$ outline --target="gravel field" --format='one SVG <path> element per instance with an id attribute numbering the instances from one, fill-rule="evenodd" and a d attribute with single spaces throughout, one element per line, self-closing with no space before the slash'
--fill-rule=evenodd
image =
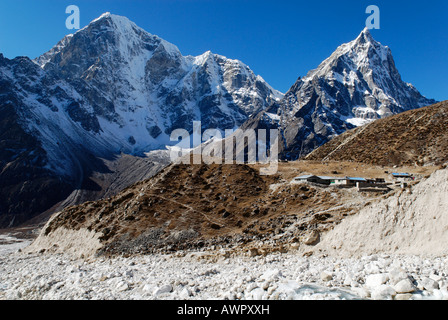
<path id="1" fill-rule="evenodd" d="M 428 259 L 407 255 L 372 255 L 354 259 L 312 256 L 306 257 L 293 252 L 285 253 L 275 253 L 264 256 L 235 255 L 229 257 L 223 251 L 181 252 L 174 255 L 151 255 L 130 257 L 78 259 L 64 254 L 52 254 L 40 253 L 28 254 L 18 250 L 27 246 L 30 240 L 0 245 L 0 299 L 43 299 L 47 300 L 76 299 L 133 299 L 232 300 L 297 300 L 406 299 L 448 300 L 448 257 Z"/>
<path id="2" fill-rule="evenodd" d="M 205 251 L 178 251 L 172 254 L 154 254 L 109 258 L 88 253 L 96 252 L 100 243 L 88 233 L 61 229 L 50 240 L 66 249 L 60 253 L 48 251 L 44 236 L 38 237 L 33 246 L 29 246 L 32 240 L 6 233 L 0 234 L 0 299 L 115 299 L 250 300 L 330 300 L 334 299 L 415 300 L 448 300 L 448 258 L 446 247 L 448 233 L 446 209 L 448 198 L 448 169 L 437 172 L 413 188 L 366 207 L 356 215 L 347 218 L 322 237 L 321 241 L 315 246 L 300 245 L 297 249 L 253 254 L 250 248 L 242 247 L 237 250 L 208 247 Z M 261 246 L 256 241 L 250 244 L 253 249 Z"/>

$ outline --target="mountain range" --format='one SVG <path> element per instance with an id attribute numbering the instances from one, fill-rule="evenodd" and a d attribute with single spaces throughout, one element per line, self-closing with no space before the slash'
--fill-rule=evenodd
<path id="1" fill-rule="evenodd" d="M 263 110 L 244 124 L 244 128 L 271 128 L 279 129 L 281 133 L 280 154 L 283 159 L 295 160 L 307 154 L 328 141 L 346 131 L 378 119 L 384 118 L 401 112 L 434 104 L 437 101 L 423 97 L 414 86 L 403 81 L 396 67 L 390 48 L 374 40 L 369 30 L 366 27 L 356 39 L 337 48 L 335 52 L 315 69 L 310 71 L 304 78 L 300 77 L 280 101 Z"/>
<path id="2" fill-rule="evenodd" d="M 21 222 L 63 200 L 75 190 L 80 189 L 94 171 L 108 171 L 100 159 L 113 159 L 123 153 L 141 157 L 148 151 L 164 148 L 170 142 L 170 133 L 177 128 L 192 130 L 193 120 L 201 121 L 204 128 L 237 128 L 252 114 L 281 98 L 282 94 L 269 86 L 261 77 L 256 75 L 242 62 L 209 52 L 196 57 L 182 55 L 176 46 L 143 30 L 125 17 L 105 13 L 84 28 L 64 38 L 49 51 L 33 61 L 26 57 L 10 59 L 0 56 L 0 107 L 2 111 L 1 151 L 0 155 L 1 183 L 0 226 L 6 226 Z"/>
<path id="3" fill-rule="evenodd" d="M 98 199 L 112 189 L 118 191 L 130 184 L 154 174 L 167 164 L 155 150 L 160 150 L 171 144 L 170 135 L 174 129 L 181 128 L 192 131 L 193 121 L 201 121 L 202 129 L 277 128 L 281 133 L 281 156 L 288 159 L 297 159 L 345 131 L 370 121 L 436 102 L 422 96 L 413 86 L 402 81 L 389 48 L 375 41 L 366 28 L 356 40 L 341 46 L 317 68 L 298 80 L 285 95 L 275 89 L 243 63 L 208 51 L 200 56 L 183 56 L 176 46 L 142 29 L 125 17 L 105 13 L 82 29 L 65 37 L 50 50 L 34 60 L 24 57 L 9 59 L 0 54 L 0 172 L 0 227 L 18 225 L 43 212 L 56 209 L 58 204 L 67 205 L 90 199 L 79 194 L 85 189 Z M 149 170 L 141 168 L 153 164 L 153 169 Z"/>

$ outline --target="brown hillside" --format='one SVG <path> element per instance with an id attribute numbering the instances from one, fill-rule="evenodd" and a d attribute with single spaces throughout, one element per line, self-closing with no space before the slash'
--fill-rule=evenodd
<path id="1" fill-rule="evenodd" d="M 307 156 L 305 160 L 332 161 L 352 161 L 384 166 L 425 165 L 439 165 L 448 161 L 448 100 L 431 106 L 413 110 L 375 121 L 369 124 L 344 133 L 317 149 Z"/>
<path id="2" fill-rule="evenodd" d="M 354 190 L 315 187 L 307 184 L 291 184 L 278 176 L 260 176 L 258 170 L 246 165 L 184 165 L 176 164 L 168 167 L 151 179 L 135 184 L 112 198 L 70 207 L 55 215 L 42 232 L 51 237 L 52 233 L 63 228 L 71 230 L 87 229 L 101 235 L 101 252 L 105 254 L 126 254 L 152 252 L 158 250 L 166 251 L 201 247 L 216 244 L 245 244 L 257 239 L 269 241 L 276 238 L 275 246 L 297 241 L 312 230 L 319 232 L 324 231 L 347 216 L 356 213 L 368 200 L 379 195 L 363 195 Z"/>

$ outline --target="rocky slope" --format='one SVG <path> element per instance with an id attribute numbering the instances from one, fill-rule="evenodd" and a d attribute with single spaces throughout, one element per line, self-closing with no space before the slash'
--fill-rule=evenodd
<path id="1" fill-rule="evenodd" d="M 395 65 L 391 50 L 374 39 L 367 28 L 355 40 L 342 45 L 327 59 L 320 64 L 317 69 L 311 71 L 304 77 L 297 80 L 280 102 L 273 105 L 247 121 L 242 127 L 247 128 L 278 128 L 282 133 L 281 153 L 283 158 L 290 159 L 296 159 L 307 154 L 326 142 L 349 129 L 382 118 L 405 111 L 433 104 L 436 101 L 423 97 L 411 84 L 403 82 Z"/>
<path id="2" fill-rule="evenodd" d="M 311 153 L 305 158 L 309 160 L 332 161 L 352 161 L 387 166 L 420 165 L 440 165 L 448 161 L 447 149 L 448 133 L 448 101 L 434 104 L 434 105 L 406 112 L 380 120 L 346 132 L 328 142 Z"/>
<path id="3" fill-rule="evenodd" d="M 377 198 L 377 194 L 362 194 L 350 189 L 324 189 L 309 185 L 295 184 L 282 180 L 280 176 L 261 176 L 258 171 L 246 165 L 187 165 L 175 164 L 168 167 L 151 179 L 133 185 L 114 197 L 67 208 L 53 216 L 32 246 L 33 250 L 66 251 L 78 250 L 77 255 L 84 251 L 84 255 L 105 254 L 127 254 L 189 250 L 213 245 L 248 246 L 255 240 L 265 241 L 265 247 L 255 248 L 254 252 L 282 250 L 300 242 L 311 243 L 318 240 L 318 235 L 346 217 L 358 211 L 367 200 Z"/>
<path id="4" fill-rule="evenodd" d="M 6 242 L 5 253 L 0 242 L 0 299 L 205 299 L 256 300 L 265 299 L 332 300 L 363 299 L 386 300 L 446 300 L 448 296 L 447 250 L 444 244 L 448 239 L 446 212 L 448 170 L 445 168 L 436 172 L 429 178 L 412 187 L 371 203 L 358 213 L 347 217 L 338 224 L 330 223 L 317 242 L 305 242 L 299 235 L 293 245 L 267 250 L 266 240 L 251 232 L 248 238 L 240 238 L 240 246 L 234 246 L 223 238 L 218 242 L 202 241 L 203 247 L 175 246 L 176 251 L 172 253 L 107 257 L 93 255 L 105 249 L 101 234 L 87 228 L 88 223 L 77 213 L 70 225 L 84 225 L 80 230 L 60 228 L 49 231 L 48 237 L 42 235 L 29 247 L 19 246 L 11 236 L 1 236 L 0 241 Z M 166 240 L 166 229 L 173 226 L 170 220 L 164 220 L 165 231 L 131 242 L 119 241 L 121 253 L 133 252 L 122 245 L 138 245 L 138 252 L 146 252 L 145 247 Z M 316 213 L 314 222 L 306 224 L 297 214 L 296 221 L 270 219 L 286 229 L 298 229 L 298 222 L 309 227 L 323 222 L 323 213 Z M 123 199 L 122 213 L 133 204 Z M 281 240 L 281 232 L 270 239 Z M 10 251 L 21 247 L 21 252 Z M 110 215 L 109 211 L 103 211 L 105 216 Z M 136 220 L 143 216 L 136 213 Z M 316 205 L 316 196 L 311 201 Z M 171 236 L 180 234 L 172 231 Z M 220 217 L 210 215 L 214 220 Z"/>
<path id="5" fill-rule="evenodd" d="M 355 257 L 377 253 L 386 254 L 399 254 L 416 255 L 429 257 L 436 256 L 446 256 L 448 252 L 446 245 L 448 241 L 448 222 L 446 213 L 448 202 L 448 170 L 445 168 L 434 173 L 428 178 L 411 188 L 407 189 L 381 201 L 373 203 L 363 209 L 356 215 L 348 218 L 343 221 L 331 231 L 325 235 L 315 249 L 340 257 L 345 256 Z"/>
<path id="6" fill-rule="evenodd" d="M 19 243 L 10 235 L 0 235 L 0 241 L 6 243 L 5 248 L 0 244 L 0 299 L 205 299 L 256 300 L 265 299 L 332 300 L 363 299 L 386 300 L 446 300 L 448 296 L 447 260 L 445 243 L 448 235 L 446 225 L 447 187 L 448 171 L 445 167 L 411 188 L 402 190 L 371 203 L 358 213 L 347 217 L 338 224 L 330 223 L 317 242 L 304 242 L 300 236 L 297 245 L 270 251 L 266 249 L 266 240 L 252 233 L 237 247 L 225 241 L 216 242 L 209 246 L 192 248 L 187 246 L 177 246 L 175 253 L 108 257 L 92 257 L 105 246 L 101 239 L 102 234 L 94 231 L 94 223 L 90 231 L 85 227 L 89 225 L 78 212 L 69 225 L 85 226 L 79 230 L 60 228 L 49 231 L 48 236 L 41 235 L 30 247 Z M 166 240 L 165 233 L 158 232 L 158 237 L 149 237 L 139 243 L 142 253 L 145 245 Z M 291 193 L 282 183 L 271 186 L 271 190 L 283 189 L 282 198 Z M 133 203 L 122 199 L 122 217 Z M 315 215 L 316 220 L 307 227 L 321 223 L 324 216 L 321 211 Z M 288 231 L 289 220 L 272 220 Z M 157 194 L 168 196 L 170 188 L 160 189 Z M 245 168 L 239 172 L 251 175 L 251 170 Z M 163 178 L 158 178 L 152 186 L 159 186 Z M 290 224 L 291 229 L 298 229 L 297 221 Z M 276 233 L 274 240 L 282 240 L 281 233 Z M 309 204 L 319 205 L 315 196 Z M 10 251 L 21 247 L 21 252 Z M 172 223 L 165 220 L 164 227 Z M 138 212 L 135 219 L 142 219 Z M 85 210 L 84 218 L 90 218 Z M 105 216 L 111 211 L 103 211 Z"/>

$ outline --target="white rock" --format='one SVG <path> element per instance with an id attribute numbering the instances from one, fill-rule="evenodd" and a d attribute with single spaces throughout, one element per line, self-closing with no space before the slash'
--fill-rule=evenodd
<path id="1" fill-rule="evenodd" d="M 365 299 L 369 297 L 370 295 L 369 291 L 362 287 L 356 287 L 352 288 L 352 290 L 356 295 L 363 299 Z"/>
<path id="2" fill-rule="evenodd" d="M 170 293 L 173 289 L 173 287 L 169 284 L 165 285 L 164 285 L 158 288 L 157 287 L 155 291 L 154 289 L 154 296 L 157 296 L 166 293 Z"/>
<path id="3" fill-rule="evenodd" d="M 440 290 L 448 291 L 448 281 L 442 280 L 443 281 L 439 281 L 438 283 Z"/>
<path id="4" fill-rule="evenodd" d="M 119 281 L 116 287 L 117 291 L 120 292 L 125 291 L 129 289 L 129 285 L 125 282 L 124 281 L 120 281 L 120 283 Z"/>
<path id="5" fill-rule="evenodd" d="M 241 285 L 242 284 L 237 284 L 233 286 L 230 288 L 230 292 L 231 291 L 235 293 L 240 293 L 244 291 L 244 290 Z"/>
<path id="6" fill-rule="evenodd" d="M 438 282 L 437 282 L 432 279 L 428 278 L 423 278 L 422 280 L 418 281 L 418 286 L 421 290 L 422 289 L 430 291 L 433 291 L 440 288 Z"/>
<path id="7" fill-rule="evenodd" d="M 250 292 L 246 297 L 247 299 L 252 300 L 261 300 L 265 292 L 262 288 L 256 287 L 258 288 L 255 288 L 251 291 Z"/>
<path id="8" fill-rule="evenodd" d="M 249 284 L 246 290 L 249 292 L 253 290 L 259 286 L 255 283 L 253 282 Z"/>
<path id="9" fill-rule="evenodd" d="M 270 288 L 271 282 L 269 281 L 264 281 L 261 286 L 262 289 L 264 290 L 268 290 L 269 286 Z"/>
<path id="10" fill-rule="evenodd" d="M 179 295 L 181 299 L 185 299 L 183 300 L 190 298 L 192 295 L 191 291 L 187 288 L 186 287 L 182 289 Z"/>
<path id="11" fill-rule="evenodd" d="M 394 285 L 401 281 L 401 280 L 408 279 L 409 277 L 405 271 L 399 268 L 394 268 L 389 272 L 389 276 L 392 284 Z"/>
<path id="12" fill-rule="evenodd" d="M 308 245 L 312 245 L 316 244 L 319 240 L 320 235 L 318 231 L 314 230 L 312 230 L 312 231 L 303 236 L 302 240 L 304 244 Z"/>
<path id="13" fill-rule="evenodd" d="M 377 261 L 373 261 L 367 264 L 366 263 L 364 270 L 366 274 L 376 274 L 380 273 L 380 268 Z"/>
<path id="14" fill-rule="evenodd" d="M 263 273 L 260 278 L 261 280 L 270 281 L 279 279 L 282 275 L 281 271 L 278 269 L 269 269 Z"/>
<path id="15" fill-rule="evenodd" d="M 225 292 L 223 295 L 224 299 L 229 300 L 235 300 L 236 298 L 235 293 L 234 293 L 230 291 L 229 292 Z"/>
<path id="16" fill-rule="evenodd" d="M 413 295 L 409 293 L 406 293 L 402 294 L 397 294 L 394 299 L 395 300 L 410 300 L 413 296 Z"/>
<path id="17" fill-rule="evenodd" d="M 236 272 L 234 273 L 241 274 L 242 274 L 247 271 L 246 267 L 242 266 L 237 267 L 234 271 Z"/>
<path id="18" fill-rule="evenodd" d="M 434 274 L 432 274 L 428 277 L 431 279 L 435 281 L 440 282 L 443 278 L 442 276 Z"/>
<path id="19" fill-rule="evenodd" d="M 343 284 L 345 286 L 350 286 L 354 283 L 353 278 L 354 277 L 350 274 L 345 274 L 345 276 Z"/>
<path id="20" fill-rule="evenodd" d="M 317 256 L 303 257 L 296 254 L 283 253 L 251 258 L 244 255 L 233 254 L 226 260 L 228 264 L 213 260 L 190 258 L 186 256 L 154 255 L 132 258 L 94 259 L 86 261 L 66 258 L 62 255 L 55 258 L 50 255 L 26 255 L 22 254 L 0 255 L 0 299 L 91 299 L 110 300 L 119 298 L 130 299 L 233 299 L 344 299 L 343 295 L 336 294 L 328 288 L 323 288 L 322 283 L 331 284 L 334 289 L 342 287 L 362 298 L 384 299 L 448 299 L 447 283 L 448 265 L 448 257 L 442 257 L 429 260 L 415 256 L 399 255 L 390 255 L 390 263 L 381 255 L 360 259 Z M 417 280 L 418 286 L 422 291 L 407 293 L 393 292 L 391 288 L 403 291 L 404 284 L 399 282 L 405 280 L 405 284 L 415 290 L 411 283 L 413 279 Z M 302 288 L 304 284 L 320 285 L 319 292 Z M 324 271 L 332 276 L 331 282 L 322 282 L 320 277 Z M 380 272 L 370 273 L 378 267 Z M 163 288 L 167 284 L 171 285 Z"/>
<path id="21" fill-rule="evenodd" d="M 267 291 L 268 295 L 272 295 L 278 288 L 279 287 L 275 284 L 273 285 L 271 285 L 268 289 Z"/>
<path id="22" fill-rule="evenodd" d="M 323 271 L 320 276 L 321 280 L 325 282 L 331 281 L 333 279 L 333 275 L 330 273 L 326 271 Z"/>
<path id="23" fill-rule="evenodd" d="M 375 300 L 391 300 L 396 295 L 396 291 L 390 286 L 382 284 L 382 285 L 377 286 L 372 292 L 371 294 L 371 298 Z"/>
<path id="24" fill-rule="evenodd" d="M 373 288 L 378 287 L 386 283 L 389 279 L 389 275 L 387 274 L 379 273 L 381 274 L 373 274 L 369 275 L 366 277 L 365 286 L 367 286 L 369 288 Z"/>
<path id="25" fill-rule="evenodd" d="M 410 293 L 415 292 L 417 288 L 414 286 L 410 279 L 404 279 L 400 281 L 394 286 L 395 291 L 398 293 Z"/>
<path id="26" fill-rule="evenodd" d="M 155 290 L 155 289 L 154 285 L 150 284 L 145 284 L 142 289 L 145 292 L 154 292 Z"/>

